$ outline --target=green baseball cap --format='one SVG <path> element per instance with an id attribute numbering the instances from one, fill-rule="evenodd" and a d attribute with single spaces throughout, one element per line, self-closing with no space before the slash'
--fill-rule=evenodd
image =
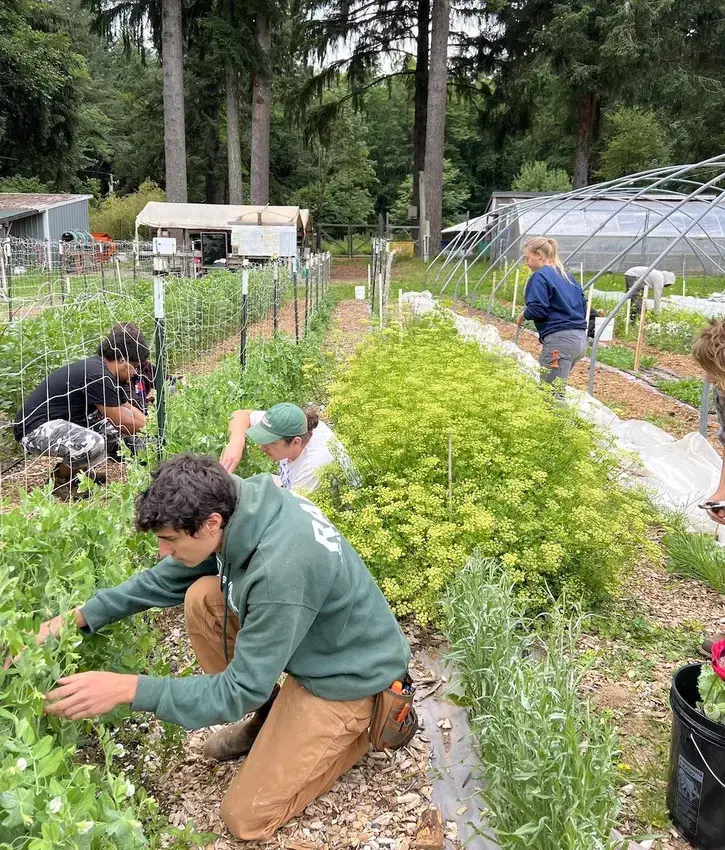
<path id="1" fill-rule="evenodd" d="M 247 429 L 246 435 L 259 445 L 267 445 L 280 439 L 306 435 L 308 431 L 307 422 L 307 417 L 303 410 L 291 403 L 280 403 L 269 409 L 264 415 L 258 424 Z"/>

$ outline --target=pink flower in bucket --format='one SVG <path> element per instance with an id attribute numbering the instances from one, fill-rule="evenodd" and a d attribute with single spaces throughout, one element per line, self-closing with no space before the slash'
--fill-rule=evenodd
<path id="1" fill-rule="evenodd" d="M 725 654 L 725 640 L 714 642 L 711 652 L 712 658 L 711 663 L 714 671 L 720 679 L 725 681 L 725 667 L 721 663 Z"/>

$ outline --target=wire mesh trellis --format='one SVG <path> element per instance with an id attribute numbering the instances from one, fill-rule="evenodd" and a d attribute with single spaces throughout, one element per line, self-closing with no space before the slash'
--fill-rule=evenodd
<path id="1" fill-rule="evenodd" d="M 166 379 L 156 383 L 156 422 L 162 437 L 171 437 L 179 420 L 164 411 L 165 393 L 185 377 L 205 375 L 217 369 L 226 355 L 234 355 L 238 376 L 268 341 L 283 334 L 296 341 L 303 340 L 330 285 L 330 255 L 313 255 L 302 261 L 276 260 L 259 264 L 249 264 L 239 271 L 218 270 L 195 278 L 154 274 L 151 252 L 140 251 L 134 258 L 131 244 L 117 243 L 111 257 L 90 246 L 69 253 L 65 246 L 52 246 L 60 260 L 49 267 L 47 243 L 15 239 L 3 253 L 0 299 L 0 504 L 20 491 L 47 482 L 56 457 L 26 452 L 16 438 L 12 425 L 32 391 L 59 367 L 97 355 L 100 342 L 116 323 L 135 323 L 149 343 L 157 374 Z"/>

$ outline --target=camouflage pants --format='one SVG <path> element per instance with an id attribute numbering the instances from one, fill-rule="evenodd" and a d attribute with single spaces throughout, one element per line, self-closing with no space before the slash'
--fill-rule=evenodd
<path id="1" fill-rule="evenodd" d="M 117 444 L 118 430 L 106 420 L 95 423 L 90 427 L 85 427 L 63 420 L 52 420 L 37 427 L 23 438 L 21 442 L 25 449 L 31 452 L 47 454 L 61 457 L 66 463 L 76 469 L 87 469 L 105 461 L 107 454 L 107 443 Z"/>

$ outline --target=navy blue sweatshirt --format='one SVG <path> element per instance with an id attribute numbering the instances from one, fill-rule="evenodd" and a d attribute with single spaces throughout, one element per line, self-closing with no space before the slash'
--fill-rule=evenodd
<path id="1" fill-rule="evenodd" d="M 543 266 L 530 276 L 526 289 L 524 315 L 526 319 L 533 320 L 542 342 L 546 336 L 557 331 L 572 330 L 586 330 L 586 297 L 580 285 L 568 276 L 564 277 L 554 266 Z"/>

